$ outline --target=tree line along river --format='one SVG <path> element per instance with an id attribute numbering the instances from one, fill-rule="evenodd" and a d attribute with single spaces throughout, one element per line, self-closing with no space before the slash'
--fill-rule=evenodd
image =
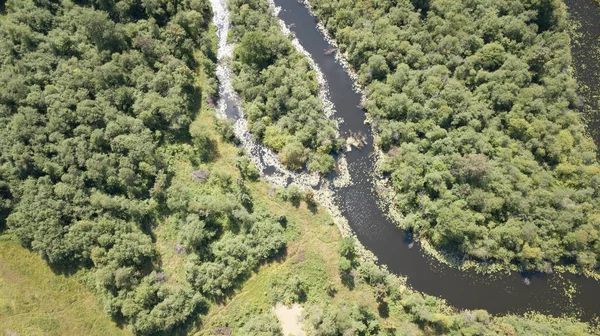
<path id="1" fill-rule="evenodd" d="M 412 244 L 409 238 L 385 215 L 388 209 L 382 208 L 379 197 L 375 191 L 374 177 L 375 165 L 373 139 L 370 127 L 365 121 L 365 111 L 360 107 L 361 95 L 353 89 L 353 80 L 335 58 L 334 48 L 317 27 L 317 20 L 301 2 L 288 0 L 275 0 L 275 5 L 281 8 L 278 15 L 296 36 L 300 43 L 321 70 L 329 87 L 330 99 L 335 106 L 335 117 L 343 120 L 339 126 L 340 134 L 345 137 L 357 133 L 365 135 L 365 145 L 359 149 L 353 149 L 345 154 L 353 184 L 334 189 L 336 202 L 360 242 L 377 257 L 380 264 L 385 265 L 394 273 L 407 277 L 409 285 L 416 290 L 446 299 L 454 307 L 466 309 L 484 309 L 494 314 L 511 313 L 522 313 L 532 310 L 557 316 L 565 314 L 576 315 L 583 320 L 590 320 L 600 315 L 600 302 L 596 299 L 600 293 L 600 283 L 593 279 L 571 274 L 523 274 L 519 273 L 484 275 L 456 269 L 441 263 L 428 256 L 417 244 Z M 590 131 L 598 145 L 600 141 L 597 131 L 599 123 L 593 112 L 597 107 L 597 98 L 590 92 L 598 92 L 597 59 L 600 12 L 597 4 L 590 0 L 565 0 L 574 21 L 580 21 L 572 48 L 576 74 L 582 88 L 582 109 L 586 114 Z M 228 104 L 228 117 L 236 114 L 232 109 L 232 104 Z M 267 166 L 264 172 L 271 172 L 275 168 Z"/>

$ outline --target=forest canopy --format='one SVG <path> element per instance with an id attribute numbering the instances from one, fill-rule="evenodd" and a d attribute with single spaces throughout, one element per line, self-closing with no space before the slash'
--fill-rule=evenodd
<path id="1" fill-rule="evenodd" d="M 0 225 L 18 237 L 24 246 L 36 252 L 56 270 L 62 272 L 84 271 L 85 283 L 101 296 L 105 311 L 118 321 L 127 323 L 135 334 L 169 334 L 193 318 L 208 302 L 224 297 L 259 264 L 277 253 L 285 245 L 281 223 L 261 209 L 255 209 L 243 182 L 225 173 L 207 171 L 200 182 L 174 180 L 173 160 L 184 160 L 193 165 L 205 163 L 211 156 L 212 145 L 205 125 L 193 121 L 203 105 L 198 73 L 212 79 L 215 70 L 214 37 L 209 31 L 212 12 L 205 0 L 161 1 L 124 0 L 120 1 L 82 0 L 75 1 L 11 0 L 7 5 L 0 32 Z M 175 224 L 177 253 L 184 259 L 183 279 L 171 279 L 164 269 L 156 243 L 155 228 L 165 221 Z"/>
<path id="2" fill-rule="evenodd" d="M 366 88 L 368 98 L 365 107 L 373 121 L 380 148 L 385 152 L 384 172 L 389 173 L 396 195 L 395 206 L 405 215 L 401 225 L 441 249 L 475 260 L 517 264 L 523 269 L 549 272 L 555 264 L 575 264 L 581 269 L 596 270 L 600 254 L 600 170 L 593 141 L 585 133 L 584 125 L 577 111 L 579 101 L 572 75 L 566 12 L 561 1 L 553 0 L 450 1 L 446 0 L 384 2 L 365 0 L 313 0 L 313 8 L 339 43 L 339 48 L 359 74 L 359 80 Z"/>
<path id="3" fill-rule="evenodd" d="M 237 174 L 210 162 L 217 156 L 212 128 L 197 114 L 210 112 L 202 97 L 214 92 L 215 36 L 209 24 L 212 13 L 206 0 L 72 0 L 9 0 L 0 28 L 0 230 L 16 235 L 24 246 L 41 255 L 57 273 L 77 273 L 77 277 L 98 294 L 106 312 L 118 322 L 127 324 L 133 333 L 143 335 L 175 335 L 190 332 L 190 324 L 210 303 L 222 303 L 262 262 L 285 252 L 286 238 L 299 235 L 299 227 L 285 216 L 275 217 L 255 203 L 246 181 L 258 177 L 254 167 L 246 157 L 237 158 Z M 271 267 L 276 279 L 264 293 L 259 285 L 260 294 L 243 304 L 251 309 L 265 304 L 269 296 L 284 303 L 301 302 L 307 306 L 304 326 L 316 335 L 449 334 L 506 334 L 584 335 L 588 325 L 571 320 L 542 321 L 518 316 L 491 317 L 484 311 L 457 311 L 448 307 L 443 300 L 407 289 L 404 282 L 373 263 L 359 261 L 353 239 L 341 239 L 337 258 L 334 251 L 338 232 L 325 230 L 307 214 L 309 239 L 322 242 L 323 250 L 298 250 L 294 258 Z M 308 105 L 314 103 L 315 82 L 304 59 L 295 54 L 286 37 L 279 40 L 288 54 L 264 56 L 262 47 L 280 39 L 276 35 L 266 38 L 258 27 L 243 36 L 235 55 L 242 72 L 255 73 L 256 67 L 267 67 L 257 78 L 282 80 L 268 71 L 288 73 L 288 66 L 304 65 L 295 81 L 307 81 L 294 91 L 308 88 L 308 93 L 299 93 Z M 321 109 L 296 110 L 285 116 L 317 124 L 318 133 L 298 128 L 285 145 L 294 168 L 308 160 L 309 168 L 325 172 L 337 147 L 333 125 L 313 112 Z M 334 299 L 337 283 L 330 281 L 335 275 L 369 284 L 380 307 L 390 307 L 399 319 L 382 319 L 361 299 L 373 296 L 354 288 L 361 300 Z M 281 334 L 280 322 L 270 313 L 271 301 L 266 311 L 230 321 L 244 335 Z M 304 211 L 314 211 L 313 194 L 301 194 L 296 186 L 274 194 L 298 207 L 301 199 L 310 204 Z M 463 163 L 467 178 L 480 177 L 479 156 L 466 156 Z M 385 59 L 372 58 L 373 74 L 381 78 L 391 69 Z M 261 21 L 273 26 L 265 2 L 252 5 Z M 165 251 L 179 261 L 177 277 L 170 273 Z M 316 272 L 302 264 L 307 258 L 317 259 Z M 233 329 L 224 326 L 208 332 L 224 334 Z M 338 271 L 326 272 L 327 264 L 338 262 Z M 304 132 L 310 133 L 316 143 L 302 141 Z M 297 274 L 286 273 L 286 267 L 297 267 Z M 164 231 L 170 231 L 170 240 L 164 242 Z M 242 3 L 236 10 L 242 12 L 249 7 Z M 285 59 L 280 68 L 272 66 Z M 258 82 L 256 89 L 267 90 Z"/>
<path id="4" fill-rule="evenodd" d="M 235 43 L 233 68 L 235 75 L 234 87 L 240 94 L 245 115 L 249 122 L 249 130 L 267 146 L 279 153 L 281 162 L 289 169 L 298 170 L 304 168 L 306 163 L 309 170 L 325 174 L 335 169 L 335 161 L 332 155 L 339 150 L 340 144 L 334 122 L 325 116 L 322 103 L 317 96 L 317 83 L 315 74 L 306 58 L 293 47 L 289 38 L 282 33 L 276 18 L 272 16 L 270 8 L 265 0 L 229 0 L 228 5 L 231 12 L 231 35 Z"/>

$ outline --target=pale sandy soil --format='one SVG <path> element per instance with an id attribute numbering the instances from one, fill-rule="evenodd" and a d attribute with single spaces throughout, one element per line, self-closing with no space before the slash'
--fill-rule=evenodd
<path id="1" fill-rule="evenodd" d="M 300 320 L 303 309 L 299 304 L 293 304 L 290 308 L 280 303 L 278 303 L 274 308 L 274 312 L 281 324 L 283 331 L 283 335 L 287 336 L 291 335 L 298 336 L 305 336 L 305 332 L 303 331 L 301 322 Z"/>

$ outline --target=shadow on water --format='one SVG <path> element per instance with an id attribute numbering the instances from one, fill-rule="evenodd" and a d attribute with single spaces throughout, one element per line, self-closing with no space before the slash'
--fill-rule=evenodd
<path id="1" fill-rule="evenodd" d="M 532 310 L 554 315 L 575 315 L 584 320 L 589 320 L 600 314 L 600 300 L 596 299 L 600 293 L 600 283 L 592 279 L 568 274 L 559 275 L 525 274 L 516 273 L 487 276 L 468 271 L 460 271 L 442 264 L 426 256 L 417 243 L 412 249 L 411 240 L 384 215 L 388 210 L 379 208 L 371 174 L 374 170 L 374 162 L 369 154 L 373 152 L 373 141 L 369 127 L 364 122 L 365 118 L 364 111 L 358 107 L 360 103 L 360 95 L 353 91 L 351 78 L 335 60 L 335 56 L 329 52 L 332 48 L 316 27 L 316 20 L 301 3 L 295 0 L 275 0 L 276 5 L 281 7 L 280 18 L 289 26 L 305 49 L 309 52 L 324 74 L 328 82 L 332 101 L 336 105 L 337 116 L 344 119 L 339 128 L 342 135 L 359 132 L 367 135 L 367 144 L 360 150 L 354 149 L 346 155 L 353 184 L 337 190 L 337 202 L 361 243 L 378 257 L 380 263 L 386 265 L 390 271 L 407 277 L 410 286 L 419 291 L 444 298 L 452 305 L 458 308 L 475 309 L 485 309 L 492 313 L 521 313 Z M 577 293 L 570 297 L 564 289 L 576 285 Z M 595 18 L 594 24 L 598 24 L 599 20 Z"/>

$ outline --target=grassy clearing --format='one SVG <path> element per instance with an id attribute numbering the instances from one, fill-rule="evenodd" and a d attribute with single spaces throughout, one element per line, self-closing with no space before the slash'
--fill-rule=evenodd
<path id="1" fill-rule="evenodd" d="M 98 300 L 78 282 L 76 278 L 55 274 L 37 255 L 22 247 L 15 238 L 5 235 L 0 237 L 0 332 L 9 335 L 13 332 L 19 335 L 129 335 L 127 331 L 119 328 L 107 315 L 103 310 Z"/>
<path id="2" fill-rule="evenodd" d="M 296 209 L 290 204 L 283 204 L 267 194 L 267 186 L 262 183 L 255 183 L 252 188 L 256 203 L 266 207 L 275 214 L 285 214 L 289 221 L 287 229 L 291 236 L 297 236 L 288 243 L 287 253 L 284 259 L 264 266 L 226 303 L 212 306 L 203 322 L 203 328 L 196 335 L 211 335 L 215 327 L 228 326 L 236 326 L 237 322 L 244 321 L 249 315 L 269 311 L 273 305 L 270 299 L 271 284 L 278 278 L 297 274 L 307 285 L 307 304 L 330 300 L 332 301 L 347 300 L 364 304 L 376 309 L 377 305 L 369 287 L 360 283 L 351 291 L 342 285 L 337 267 L 339 257 L 337 251 L 340 235 L 336 226 L 326 225 L 330 220 L 323 210 L 319 209 L 318 213 L 314 214 L 303 205 Z M 337 291 L 334 297 L 330 298 L 327 292 L 332 283 Z"/>
<path id="3" fill-rule="evenodd" d="M 212 335 L 217 327 L 230 327 L 234 329 L 253 315 L 270 311 L 273 306 L 270 294 L 273 281 L 282 277 L 297 275 L 306 285 L 306 301 L 303 305 L 327 301 L 353 301 L 369 306 L 376 311 L 378 306 L 370 287 L 363 283 L 356 283 L 356 287 L 349 289 L 342 284 L 338 268 L 339 256 L 338 247 L 341 236 L 326 210 L 320 207 L 309 209 L 304 201 L 297 207 L 288 202 L 284 202 L 271 194 L 270 185 L 261 181 L 247 181 L 247 185 L 252 195 L 255 207 L 266 209 L 275 216 L 285 215 L 288 220 L 286 235 L 288 240 L 286 254 L 278 260 L 262 266 L 234 295 L 224 302 L 211 305 L 207 315 L 201 318 L 200 328 L 191 333 L 197 335 Z M 171 221 L 167 219 L 162 227 L 156 231 L 159 249 L 164 268 L 172 279 L 181 279 L 183 270 L 181 257 L 177 255 L 172 247 L 177 241 L 176 231 Z M 212 132 L 217 154 L 212 162 L 205 167 L 213 171 L 226 172 L 235 177 L 241 176 L 235 166 L 239 151 L 234 145 L 221 140 L 216 131 Z M 184 160 L 173 163 L 177 165 L 175 180 L 190 181 L 189 174 L 199 167 L 192 167 L 190 163 Z M 214 130 L 214 117 L 211 111 L 204 110 L 197 119 Z M 394 325 L 402 319 L 399 315 L 391 316 L 381 321 L 384 326 Z M 332 298 L 328 293 L 331 288 L 335 288 L 335 294 Z"/>

